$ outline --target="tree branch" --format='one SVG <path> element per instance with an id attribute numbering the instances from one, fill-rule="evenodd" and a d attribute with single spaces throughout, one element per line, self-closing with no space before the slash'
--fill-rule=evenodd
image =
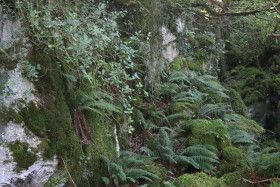
<path id="1" fill-rule="evenodd" d="M 232 13 L 219 13 L 215 11 L 207 5 L 206 4 L 198 3 L 192 3 L 191 6 L 194 7 L 201 7 L 205 8 L 207 12 L 208 12 L 213 16 L 221 17 L 222 16 L 245 16 L 254 14 L 267 11 L 275 11 L 275 8 L 279 6 L 280 4 L 279 2 L 276 6 L 260 9 L 255 10 L 246 12 Z"/>
<path id="2" fill-rule="evenodd" d="M 268 37 L 271 36 L 276 37 L 280 37 L 280 34 L 269 34 L 265 35 Z"/>

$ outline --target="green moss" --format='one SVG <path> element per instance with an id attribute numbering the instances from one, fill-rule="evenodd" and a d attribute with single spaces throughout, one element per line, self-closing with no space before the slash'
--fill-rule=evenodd
<path id="1" fill-rule="evenodd" d="M 186 63 L 189 69 L 189 70 L 196 71 L 202 71 L 203 69 L 203 61 L 199 60 L 186 60 Z"/>
<path id="2" fill-rule="evenodd" d="M 239 169 L 237 168 L 241 166 L 235 165 L 234 164 L 227 162 L 229 161 L 222 160 L 218 163 L 220 164 L 218 165 L 216 173 L 215 173 L 217 177 L 220 177 L 224 175 L 225 174 L 236 171 L 236 169 Z"/>
<path id="3" fill-rule="evenodd" d="M 68 169 L 73 179 L 78 186 L 102 186 L 103 182 L 100 178 L 106 175 L 106 170 L 105 166 L 101 160 L 101 155 L 106 155 L 110 158 L 116 156 L 116 146 L 114 132 L 114 124 L 105 117 L 91 113 L 83 111 L 89 123 L 92 130 L 92 134 L 94 141 L 94 145 L 90 144 L 86 145 L 82 144 L 75 131 L 72 117 L 76 104 L 73 95 L 73 91 L 66 87 L 64 78 L 60 68 L 55 65 L 54 60 L 48 57 L 38 56 L 33 56 L 33 59 L 29 59 L 31 63 L 41 62 L 42 75 L 40 75 L 40 80 L 35 85 L 42 99 L 43 105 L 38 107 L 33 104 L 22 110 L 21 114 L 28 129 L 32 131 L 36 135 L 45 138 L 45 141 L 40 145 L 40 149 L 44 150 L 44 158 L 51 158 L 56 154 L 59 158 L 63 158 Z"/>
<path id="4" fill-rule="evenodd" d="M 206 34 L 196 34 L 195 37 L 195 39 L 198 43 L 200 47 L 213 46 L 215 43 L 215 38 L 213 36 Z"/>
<path id="5" fill-rule="evenodd" d="M 187 60 L 184 59 L 184 57 L 180 56 L 176 58 L 172 64 L 170 64 L 170 67 L 171 69 L 179 71 L 180 70 L 183 68 L 187 67 L 188 65 Z"/>
<path id="6" fill-rule="evenodd" d="M 164 186 L 163 182 L 165 181 L 167 172 L 167 169 L 164 167 L 162 165 L 153 163 L 153 164 L 148 165 L 143 168 L 143 169 L 156 175 L 160 178 L 153 181 L 153 182 L 148 185 L 150 187 L 159 187 Z"/>
<path id="7" fill-rule="evenodd" d="M 178 71 L 182 69 L 181 64 L 177 61 L 173 62 L 171 65 L 170 63 L 170 68 L 174 70 L 177 70 Z"/>
<path id="8" fill-rule="evenodd" d="M 177 187 L 224 187 L 226 186 L 223 181 L 214 177 L 210 177 L 208 176 L 204 173 L 197 173 L 195 174 L 185 174 L 179 177 L 173 181 L 173 184 Z"/>
<path id="9" fill-rule="evenodd" d="M 240 66 L 235 67 L 231 72 L 231 78 L 235 78 L 235 87 L 236 89 L 240 94 L 244 100 L 245 105 L 253 104 L 256 102 L 265 98 L 267 93 L 272 94 L 278 94 L 278 91 L 274 90 L 276 89 L 274 88 L 278 86 L 277 82 L 273 81 L 271 73 L 265 71 L 261 68 L 249 67 L 245 67 L 240 65 Z M 275 93 L 270 93 L 273 92 Z"/>
<path id="10" fill-rule="evenodd" d="M 92 172 L 89 176 L 90 186 L 103 186 L 104 182 L 102 181 L 102 177 L 106 176 L 107 172 L 107 168 L 103 161 L 102 160 L 101 156 L 104 155 L 108 157 L 111 161 L 117 155 L 116 150 L 116 145 L 114 131 L 114 125 L 108 120 L 104 120 L 107 118 L 101 118 L 100 116 L 92 114 L 93 113 L 86 113 L 86 118 L 87 116 L 88 121 L 91 125 L 92 133 L 94 140 L 95 146 L 89 145 L 84 145 L 83 149 L 88 160 L 87 166 L 88 170 Z"/>
<path id="11" fill-rule="evenodd" d="M 192 134 L 189 138 L 189 141 L 190 145 L 203 144 L 209 144 L 219 149 L 223 149 L 223 148 L 228 146 L 231 144 L 229 139 L 227 136 L 227 129 L 225 124 L 220 120 L 194 120 L 193 125 L 192 123 L 191 130 Z"/>
<path id="12" fill-rule="evenodd" d="M 23 169 L 27 169 L 37 160 L 37 156 L 33 153 L 29 151 L 28 150 L 28 144 L 26 143 L 21 142 L 17 140 L 15 143 L 10 143 L 9 146 L 10 150 L 13 152 L 12 155 L 14 159 L 15 162 L 17 162 L 17 166 L 18 170 L 19 171 Z"/>
<path id="13" fill-rule="evenodd" d="M 2 107 L 0 113 L 0 124 L 6 124 L 10 121 L 12 121 L 17 124 L 19 124 L 23 121 L 22 116 L 13 109 L 11 108 Z"/>
<path id="14" fill-rule="evenodd" d="M 242 150 L 239 149 L 231 146 L 224 148 L 221 153 L 221 160 L 219 163 L 218 168 L 216 174 L 217 176 L 221 176 L 227 173 L 232 172 L 241 167 L 242 167 L 242 160 L 244 160 L 244 155 L 242 151 Z"/>
<path id="15" fill-rule="evenodd" d="M 239 165 L 240 164 L 242 159 L 244 159 L 244 156 L 242 150 L 239 149 L 235 147 L 231 146 L 230 146 L 228 147 L 227 147 L 223 149 L 221 154 L 222 158 L 223 159 L 227 161 L 236 165 Z"/>
<path id="16" fill-rule="evenodd" d="M 248 183 L 244 182 L 241 178 L 249 179 L 249 173 L 242 169 L 240 169 L 234 172 L 228 173 L 222 176 L 222 180 L 224 181 L 227 186 L 238 187 L 248 187 L 253 186 Z"/>
<path id="17" fill-rule="evenodd" d="M 229 103 L 234 111 L 238 114 L 242 115 L 246 117 L 248 116 L 248 110 L 241 97 L 237 91 L 235 89 L 227 87 L 227 92 L 225 93 L 229 96 L 228 100 L 227 98 L 224 98 L 224 102 Z"/>
<path id="18" fill-rule="evenodd" d="M 245 99 L 244 97 L 244 102 L 247 104 L 252 104 L 263 99 L 264 99 L 264 97 L 259 91 L 255 90 L 251 93 L 249 92 L 251 94 L 246 94 Z"/>

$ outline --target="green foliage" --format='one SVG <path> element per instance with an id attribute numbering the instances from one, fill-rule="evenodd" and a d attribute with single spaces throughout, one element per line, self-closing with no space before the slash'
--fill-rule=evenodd
<path id="1" fill-rule="evenodd" d="M 33 153 L 28 150 L 28 148 L 29 148 L 27 143 L 19 142 L 21 141 L 17 140 L 13 143 L 11 143 L 10 142 L 9 147 L 12 152 L 12 155 L 14 159 L 15 162 L 17 162 L 17 170 L 18 172 L 21 170 L 26 169 L 26 170 L 37 160 L 37 156 Z"/>
<path id="2" fill-rule="evenodd" d="M 107 167 L 107 169 L 109 177 L 103 177 L 102 179 L 106 186 L 110 184 L 117 186 L 121 185 L 119 184 L 132 183 L 139 184 L 141 180 L 146 180 L 144 181 L 152 182 L 153 179 L 160 179 L 157 175 L 150 171 L 145 169 L 141 169 L 145 164 L 145 160 L 147 160 L 148 159 L 140 155 L 135 154 L 131 152 L 126 152 L 122 151 L 120 157 L 118 157 L 116 162 L 110 162 L 110 161 L 106 156 L 102 156 L 102 158 Z"/>
<path id="3" fill-rule="evenodd" d="M 76 92 L 76 96 L 75 96 L 78 108 L 84 110 L 88 110 L 95 113 L 102 115 L 103 115 L 104 111 L 121 113 L 120 112 L 120 108 L 106 101 L 105 99 L 112 101 L 113 99 L 113 97 L 106 93 L 99 91 L 95 91 L 95 89 L 93 88 L 87 88 L 87 90 L 83 91 L 79 90 Z"/>
<path id="4" fill-rule="evenodd" d="M 36 81 L 40 80 L 38 78 L 39 70 L 41 70 L 40 65 L 41 64 L 37 64 L 37 66 L 35 66 L 31 65 L 29 61 L 27 60 L 20 60 L 20 62 L 19 62 L 22 68 L 22 72 L 23 74 L 28 80 L 32 81 Z"/>
<path id="5" fill-rule="evenodd" d="M 232 142 L 236 144 L 252 144 L 256 143 L 256 140 L 249 134 L 245 131 L 243 130 L 231 129 L 233 130 L 229 130 L 229 135 Z"/>
<path id="6" fill-rule="evenodd" d="M 139 41 L 136 37 L 132 37 L 126 40 L 119 40 L 120 34 L 117 23 L 117 19 L 124 16 L 124 12 L 110 12 L 106 10 L 107 6 L 103 3 L 97 4 L 89 0 L 88 1 L 71 3 L 71 1 L 62 6 L 68 9 L 61 8 L 60 4 L 51 3 L 50 6 L 42 3 L 38 4 L 26 1 L 18 2 L 17 5 L 19 14 L 26 24 L 30 25 L 29 34 L 35 44 L 43 49 L 45 55 L 55 55 L 58 60 L 54 63 L 57 63 L 68 81 L 74 83 L 78 81 L 81 86 L 93 87 L 93 91 L 97 87 L 109 87 L 110 91 L 121 96 L 120 100 L 123 106 L 125 114 L 131 114 L 133 110 L 131 103 L 133 99 L 130 94 L 135 91 L 128 83 L 133 81 L 141 89 L 141 84 L 139 84 L 139 76 L 134 70 L 134 64 L 133 59 L 135 56 L 135 51 L 131 46 Z M 88 102 L 83 107 L 98 113 L 101 108 L 116 111 L 120 110 L 106 102 L 95 101 L 90 107 Z M 28 61 L 23 61 L 26 62 L 27 75 L 33 79 L 37 80 L 37 72 L 33 71 L 35 67 L 40 66 L 36 64 L 29 66 Z M 32 7 L 39 7 L 41 11 Z M 93 14 L 88 14 L 88 12 L 93 12 Z M 127 73 L 132 71 L 134 73 Z"/>
<path id="7" fill-rule="evenodd" d="M 49 180 L 44 186 L 45 187 L 57 187 L 63 184 L 64 184 L 68 181 L 66 177 L 62 174 L 58 172 L 55 172 L 55 174 L 53 174 Z"/>
<path id="8" fill-rule="evenodd" d="M 279 90 L 274 88 L 274 81 L 272 77 L 274 76 L 270 74 L 271 73 L 265 71 L 265 69 L 261 68 L 249 67 L 245 67 L 241 65 L 234 67 L 234 69 L 230 71 L 233 78 L 238 81 L 235 81 L 235 87 L 236 89 L 240 94 L 243 99 L 245 104 L 249 105 L 250 104 L 254 104 L 255 102 L 263 100 L 266 96 L 268 94 L 276 94 L 273 92 L 279 92 L 277 91 Z"/>
<path id="9" fill-rule="evenodd" d="M 198 186 L 203 187 L 207 187 L 211 186 L 216 187 L 224 187 L 226 186 L 223 181 L 214 177 L 210 177 L 208 176 L 204 173 L 196 173 L 194 174 L 185 174 L 179 177 L 173 181 L 173 184 L 177 187 L 196 187 Z"/>
<path id="10" fill-rule="evenodd" d="M 256 137 L 258 137 L 265 132 L 264 128 L 258 124 L 253 120 L 250 120 L 246 118 L 243 116 L 235 114 L 229 114 L 231 115 L 226 115 L 224 116 L 224 120 L 229 122 L 229 127 L 233 127 L 229 129 L 232 130 L 242 130 L 247 132 L 252 135 Z"/>
<path id="11" fill-rule="evenodd" d="M 258 175 L 266 177 L 271 177 L 279 175 L 280 171 L 279 169 L 280 159 L 279 161 L 280 155 L 279 147 L 280 149 L 279 143 L 275 143 L 276 147 L 266 147 L 262 149 L 261 149 L 257 146 L 251 146 L 247 149 L 246 154 L 247 167 L 253 172 L 257 173 Z"/>
<path id="12" fill-rule="evenodd" d="M 157 138 L 149 137 L 149 141 L 146 140 L 147 147 L 143 147 L 140 149 L 148 155 L 159 158 L 165 165 L 171 164 L 178 167 L 182 170 L 186 170 L 188 167 L 188 165 L 192 166 L 197 169 L 201 170 L 208 173 L 213 173 L 215 169 L 214 170 L 213 164 L 218 162 L 218 158 L 215 153 L 216 149 L 212 146 L 208 145 L 195 145 L 187 147 L 180 147 L 179 149 L 175 150 L 176 145 L 180 144 L 180 141 L 176 141 L 170 137 L 177 136 L 175 132 L 167 128 L 161 128 L 160 133 Z M 169 135 L 168 130 L 170 133 Z"/>
<path id="13" fill-rule="evenodd" d="M 184 31 L 177 34 L 178 42 L 178 47 L 181 55 L 182 55 L 186 58 L 185 62 L 190 70 L 204 72 L 206 63 L 211 63 L 212 67 L 212 72 L 206 72 L 215 74 L 214 71 L 217 70 L 217 66 L 219 59 L 220 44 L 217 42 L 212 32 L 202 32 L 196 31 L 196 29 L 192 27 L 194 26 L 188 26 L 190 27 L 186 27 Z"/>
<path id="14" fill-rule="evenodd" d="M 279 187 L 280 185 L 280 183 L 278 182 L 272 182 L 269 187 Z"/>

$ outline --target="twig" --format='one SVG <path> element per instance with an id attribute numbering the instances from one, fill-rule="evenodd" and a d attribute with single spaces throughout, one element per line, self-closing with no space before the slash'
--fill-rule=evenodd
<path id="1" fill-rule="evenodd" d="M 267 36 L 269 36 L 280 37 L 280 34 L 267 34 Z"/>
<path id="2" fill-rule="evenodd" d="M 71 180 L 71 181 L 75 187 L 77 187 L 77 186 L 73 180 L 66 166 L 66 164 L 63 158 L 60 159 L 64 162 L 63 163 L 65 168 Z"/>
<path id="3" fill-rule="evenodd" d="M 275 180 L 272 179 L 267 179 L 260 181 L 256 181 L 258 182 L 251 181 L 241 177 L 241 179 L 245 182 L 247 182 L 253 184 L 261 183 L 266 182 L 270 182 Z"/>
<path id="4" fill-rule="evenodd" d="M 279 10 L 278 10 L 272 1 L 273 0 L 270 0 L 271 3 L 273 7 L 277 12 L 279 14 L 280 14 Z M 278 3 L 278 5 L 279 5 L 279 4 Z"/>

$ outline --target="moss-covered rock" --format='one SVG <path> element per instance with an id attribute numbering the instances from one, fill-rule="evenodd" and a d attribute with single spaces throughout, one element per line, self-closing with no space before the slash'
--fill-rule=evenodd
<path id="1" fill-rule="evenodd" d="M 17 162 L 17 167 L 18 171 L 22 170 L 23 169 L 27 169 L 37 160 L 37 156 L 35 154 L 28 150 L 28 146 L 29 147 L 27 143 L 24 143 L 17 140 L 13 143 L 11 143 L 10 142 L 9 147 L 12 152 L 12 155 L 14 159 L 15 162 Z"/>
<path id="2" fill-rule="evenodd" d="M 221 176 L 227 173 L 232 172 L 241 167 L 242 167 L 242 160 L 244 160 L 244 155 L 241 149 L 239 149 L 235 147 L 230 146 L 225 148 L 224 148 L 221 153 L 221 160 L 219 163 L 218 168 L 216 174 L 217 176 Z"/>
<path id="3" fill-rule="evenodd" d="M 173 184 L 177 187 L 224 187 L 226 186 L 224 182 L 221 180 L 214 177 L 210 177 L 204 173 L 197 173 L 195 174 L 185 174 L 179 177 L 173 181 Z"/>
<path id="4" fill-rule="evenodd" d="M 222 176 L 221 178 L 224 182 L 227 185 L 225 186 L 240 187 L 247 187 L 254 186 L 250 184 L 243 181 L 241 178 L 249 179 L 249 173 L 242 169 L 240 169 L 234 172 L 228 173 Z"/>
<path id="5" fill-rule="evenodd" d="M 232 146 L 231 146 L 224 148 L 222 151 L 221 155 L 222 159 L 226 160 L 227 161 L 236 165 L 240 164 L 242 159 L 244 159 L 244 156 L 242 150 Z"/>
<path id="6" fill-rule="evenodd" d="M 208 144 L 213 146 L 219 149 L 223 149 L 223 148 L 228 146 L 231 144 L 229 139 L 227 135 L 227 128 L 223 121 L 219 120 L 194 120 L 191 127 L 191 131 L 192 133 L 190 137 L 189 136 L 189 141 L 190 145 L 204 144 Z"/>

